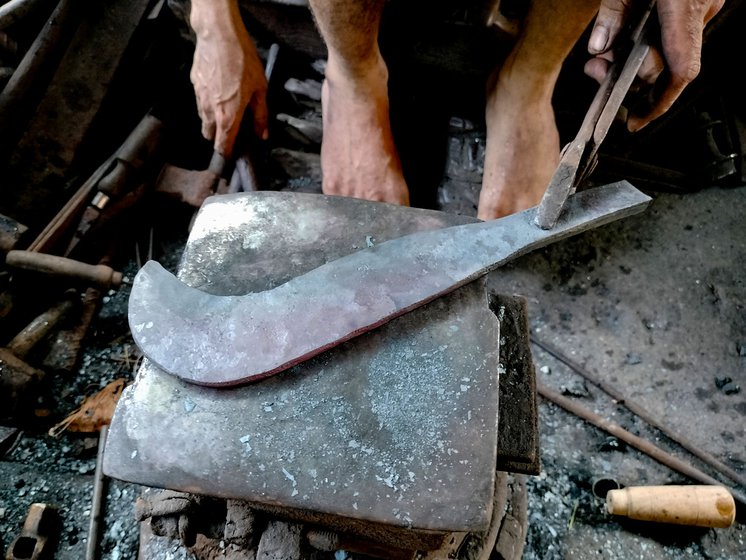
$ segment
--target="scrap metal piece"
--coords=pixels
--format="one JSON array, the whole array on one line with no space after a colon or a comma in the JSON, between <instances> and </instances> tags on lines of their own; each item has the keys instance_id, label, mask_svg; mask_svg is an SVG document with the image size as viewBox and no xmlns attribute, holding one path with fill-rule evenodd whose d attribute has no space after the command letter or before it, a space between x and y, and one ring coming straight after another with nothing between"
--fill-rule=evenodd
<instances>
[{"instance_id":1,"label":"scrap metal piece","mask_svg":"<svg viewBox=\"0 0 746 560\"><path fill-rule=\"evenodd\" d=\"M651 199L624 181L575 194L569 201L566 216L549 232L533 226L535 208L495 221L463 225L412 234L370 247L325 264L270 290L239 296L216 296L185 285L155 261L148 262L136 276L129 302L129 321L134 340L148 359L164 370L188 382L209 386L234 385L261 379L291 367L450 292L517 257L555 241L643 210Z\"/></svg>"},{"instance_id":2,"label":"scrap metal piece","mask_svg":"<svg viewBox=\"0 0 746 560\"><path fill-rule=\"evenodd\" d=\"M23 435L19 428L4 426L0 425L0 459L2 458L12 450Z\"/></svg>"},{"instance_id":3,"label":"scrap metal piece","mask_svg":"<svg viewBox=\"0 0 746 560\"><path fill-rule=\"evenodd\" d=\"M45 503L31 503L21 532L11 544L5 556L6 560L41 560L53 558L59 535L60 526L59 514L56 507Z\"/></svg>"}]
</instances>

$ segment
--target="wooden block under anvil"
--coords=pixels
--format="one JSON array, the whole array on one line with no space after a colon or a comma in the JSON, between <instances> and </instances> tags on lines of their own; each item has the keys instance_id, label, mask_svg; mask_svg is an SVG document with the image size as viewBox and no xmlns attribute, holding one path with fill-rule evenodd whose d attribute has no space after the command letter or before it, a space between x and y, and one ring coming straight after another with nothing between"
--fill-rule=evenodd
<instances>
[{"instance_id":1,"label":"wooden block under anvil","mask_svg":"<svg viewBox=\"0 0 746 560\"><path fill-rule=\"evenodd\" d=\"M111 477L143 485L247 501L260 508L303 520L312 520L353 529L380 526L405 528L415 540L410 547L438 547L442 533L485 531L490 521L495 480L498 408L498 321L489 308L481 279L288 370L259 382L231 388L209 388L186 383L145 361L117 406L106 445L104 472ZM271 288L345 254L411 232L471 222L470 218L439 212L323 195L267 191L210 197L202 207L194 223L177 274L187 284L217 295L236 295Z\"/></svg>"}]
</instances>

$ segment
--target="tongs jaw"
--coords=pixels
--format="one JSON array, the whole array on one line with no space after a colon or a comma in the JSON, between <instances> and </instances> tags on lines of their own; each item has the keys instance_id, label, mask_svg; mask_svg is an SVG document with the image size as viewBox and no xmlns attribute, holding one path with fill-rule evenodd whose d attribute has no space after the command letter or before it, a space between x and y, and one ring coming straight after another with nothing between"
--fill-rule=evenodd
<instances>
[{"instance_id":1,"label":"tongs jaw","mask_svg":"<svg viewBox=\"0 0 746 560\"><path fill-rule=\"evenodd\" d=\"M650 15L655 5L655 0L648 2L631 29L629 47L626 57L617 58L599 88L575 138L565 146L561 154L560 162L538 207L534 220L538 227L547 230L555 226L566 200L589 175L595 166L598 148L606 136L638 71L650 48Z\"/></svg>"}]
</instances>

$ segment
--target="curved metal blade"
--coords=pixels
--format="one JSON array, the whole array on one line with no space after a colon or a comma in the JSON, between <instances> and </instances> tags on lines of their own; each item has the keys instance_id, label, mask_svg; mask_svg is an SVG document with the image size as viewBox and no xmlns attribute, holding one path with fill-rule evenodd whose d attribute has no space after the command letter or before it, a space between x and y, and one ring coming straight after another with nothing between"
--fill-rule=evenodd
<instances>
[{"instance_id":1,"label":"curved metal blade","mask_svg":"<svg viewBox=\"0 0 746 560\"><path fill-rule=\"evenodd\" d=\"M337 259L270 290L239 296L215 296L187 286L157 263L150 260L136 275L129 303L129 322L134 340L147 358L164 370L186 381L209 386L233 385L257 380L288 368L458 288L514 258L552 242L643 210L651 199L625 181L581 192L571 197L566 214L553 230L544 230L533 224L535 208L498 220L414 233Z\"/></svg>"}]
</instances>

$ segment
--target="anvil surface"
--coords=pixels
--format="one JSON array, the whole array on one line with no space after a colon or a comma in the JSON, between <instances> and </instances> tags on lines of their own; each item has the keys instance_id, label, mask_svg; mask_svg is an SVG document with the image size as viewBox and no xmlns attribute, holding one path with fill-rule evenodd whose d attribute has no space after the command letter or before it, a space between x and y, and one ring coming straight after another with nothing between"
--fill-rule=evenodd
<instances>
[{"instance_id":1,"label":"anvil surface","mask_svg":"<svg viewBox=\"0 0 746 560\"><path fill-rule=\"evenodd\" d=\"M404 527L438 531L485 531L491 515L496 459L498 402L498 321L487 305L483 281L478 280L297 366L256 383L230 388L209 388L182 381L146 360L117 405L106 446L104 471L108 476L144 485L305 510ZM408 233L472 222L469 218L439 212L314 194L259 192L211 197L198 212L177 275L187 285L218 295L238 294L269 289L343 255Z\"/></svg>"}]
</instances>

